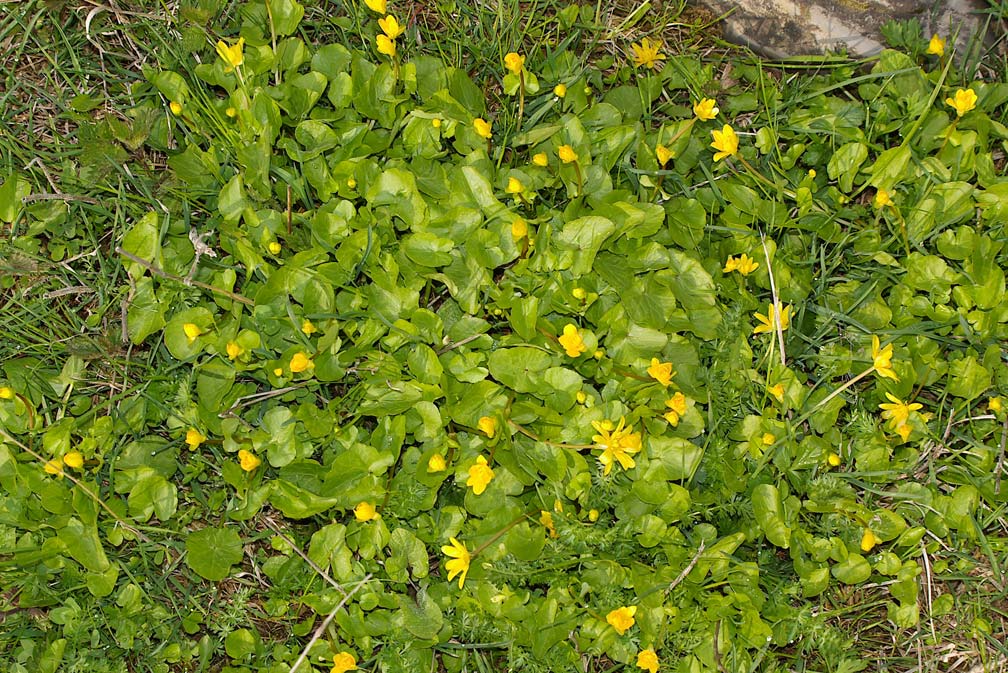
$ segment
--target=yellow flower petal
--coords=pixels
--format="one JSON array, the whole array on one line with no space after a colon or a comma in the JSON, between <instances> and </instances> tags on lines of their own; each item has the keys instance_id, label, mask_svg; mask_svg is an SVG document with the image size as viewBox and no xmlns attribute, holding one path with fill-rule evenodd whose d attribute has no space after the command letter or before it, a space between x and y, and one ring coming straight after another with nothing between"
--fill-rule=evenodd
<instances>
[{"instance_id":1,"label":"yellow flower petal","mask_svg":"<svg viewBox=\"0 0 1008 673\"><path fill-rule=\"evenodd\" d=\"M716 100L709 98L703 98L695 103L693 107L694 115L701 121L707 121L712 120L719 114L719 109L716 105Z\"/></svg>"},{"instance_id":2,"label":"yellow flower petal","mask_svg":"<svg viewBox=\"0 0 1008 673\"><path fill-rule=\"evenodd\" d=\"M607 614L606 619L609 624L616 630L618 634L622 635L635 624L634 616L637 610L637 606L624 606L613 610Z\"/></svg>"},{"instance_id":3,"label":"yellow flower petal","mask_svg":"<svg viewBox=\"0 0 1008 673\"><path fill-rule=\"evenodd\" d=\"M247 472L251 472L261 465L261 459L246 449L240 449L237 455L241 469Z\"/></svg>"}]
</instances>

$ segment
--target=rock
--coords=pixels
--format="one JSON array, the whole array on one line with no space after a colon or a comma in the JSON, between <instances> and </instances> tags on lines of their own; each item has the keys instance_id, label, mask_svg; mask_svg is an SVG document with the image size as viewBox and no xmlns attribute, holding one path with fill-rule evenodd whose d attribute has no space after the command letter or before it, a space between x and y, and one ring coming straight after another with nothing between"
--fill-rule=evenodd
<instances>
[{"instance_id":1,"label":"rock","mask_svg":"<svg viewBox=\"0 0 1008 673\"><path fill-rule=\"evenodd\" d=\"M726 36L768 57L779 58L846 50L847 54L856 58L872 56L882 50L884 42L879 29L886 21L917 18L923 27L923 38L935 33L947 38L958 30L961 42L982 31L986 15L975 13L990 6L981 0L701 0L704 4L719 15L727 14L723 24Z\"/></svg>"}]
</instances>

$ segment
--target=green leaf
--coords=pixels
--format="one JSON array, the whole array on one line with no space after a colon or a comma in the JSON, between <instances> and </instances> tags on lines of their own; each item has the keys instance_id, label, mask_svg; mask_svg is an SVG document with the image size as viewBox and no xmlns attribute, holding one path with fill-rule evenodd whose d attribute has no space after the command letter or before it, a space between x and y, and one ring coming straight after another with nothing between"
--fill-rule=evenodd
<instances>
[{"instance_id":1,"label":"green leaf","mask_svg":"<svg viewBox=\"0 0 1008 673\"><path fill-rule=\"evenodd\" d=\"M268 0L270 9L270 15L272 19L272 25L277 35L284 36L293 35L304 14L304 7L294 0Z\"/></svg>"},{"instance_id":2,"label":"green leaf","mask_svg":"<svg viewBox=\"0 0 1008 673\"><path fill-rule=\"evenodd\" d=\"M911 152L908 146L902 145L883 151L878 157L873 165L867 169L870 177L868 181L870 185L876 188L891 191L896 184L906 181L907 177L906 171L911 157Z\"/></svg>"},{"instance_id":3,"label":"green leaf","mask_svg":"<svg viewBox=\"0 0 1008 673\"><path fill-rule=\"evenodd\" d=\"M850 553L846 560L833 566L831 570L833 576L840 581L846 584L859 584L867 580L871 575L871 565L864 557L856 553Z\"/></svg>"},{"instance_id":4,"label":"green leaf","mask_svg":"<svg viewBox=\"0 0 1008 673\"><path fill-rule=\"evenodd\" d=\"M853 187L853 182L861 166L868 157L868 147L862 142L851 142L840 147L832 154L827 165L827 171L830 179L839 181L841 190L845 193L850 193Z\"/></svg>"},{"instance_id":5,"label":"green leaf","mask_svg":"<svg viewBox=\"0 0 1008 673\"><path fill-rule=\"evenodd\" d=\"M161 257L159 222L156 212L149 212L139 219L123 237L122 248L127 252L158 267L163 268L163 261ZM138 279L146 273L146 268L138 263L124 259L123 264L132 278Z\"/></svg>"},{"instance_id":6,"label":"green leaf","mask_svg":"<svg viewBox=\"0 0 1008 673\"><path fill-rule=\"evenodd\" d=\"M219 528L207 527L189 534L186 540L186 564L196 573L207 580L218 581L225 579L230 574L231 566L240 562L243 556L243 549L241 539L236 531L230 528Z\"/></svg>"},{"instance_id":7,"label":"green leaf","mask_svg":"<svg viewBox=\"0 0 1008 673\"><path fill-rule=\"evenodd\" d=\"M753 512L760 527L770 542L779 547L786 549L790 546L791 529L787 526L784 517L783 507L778 489L770 484L760 484L754 488L751 496L752 500Z\"/></svg>"},{"instance_id":8,"label":"green leaf","mask_svg":"<svg viewBox=\"0 0 1008 673\"><path fill-rule=\"evenodd\" d=\"M71 516L64 526L58 529L57 537L67 550L71 557L89 571L96 573L105 573L110 567L110 563L105 553L99 538L97 528L94 524L86 526L81 520Z\"/></svg>"},{"instance_id":9,"label":"green leaf","mask_svg":"<svg viewBox=\"0 0 1008 673\"><path fill-rule=\"evenodd\" d=\"M554 239L559 249L570 251L567 264L575 278L589 272L594 262L596 254L609 236L616 231L616 225L609 219L598 216L585 216L565 223L561 231L555 235Z\"/></svg>"},{"instance_id":10,"label":"green leaf","mask_svg":"<svg viewBox=\"0 0 1008 673\"><path fill-rule=\"evenodd\" d=\"M503 385L518 392L530 393L536 391L540 383L540 374L548 368L553 360L553 356L537 348L529 347L516 347L514 348L502 348L492 352L488 361L488 367L492 376Z\"/></svg>"}]
</instances>

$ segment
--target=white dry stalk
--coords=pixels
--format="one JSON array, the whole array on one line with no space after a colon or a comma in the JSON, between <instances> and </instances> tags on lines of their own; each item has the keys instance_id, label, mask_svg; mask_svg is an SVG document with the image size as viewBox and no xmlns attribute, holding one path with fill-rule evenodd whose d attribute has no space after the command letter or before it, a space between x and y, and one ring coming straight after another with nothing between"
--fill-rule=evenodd
<instances>
[{"instance_id":1,"label":"white dry stalk","mask_svg":"<svg viewBox=\"0 0 1008 673\"><path fill-rule=\"evenodd\" d=\"M187 286L195 274L201 257L206 256L216 258L217 254L215 250L203 241L214 233L211 231L200 234L195 228L191 228L189 234L189 238L194 248L195 256L191 267L185 279Z\"/></svg>"},{"instance_id":2,"label":"white dry stalk","mask_svg":"<svg viewBox=\"0 0 1008 673\"><path fill-rule=\"evenodd\" d=\"M770 260L768 248L766 244L765 236L761 232L761 241L767 266L767 270L771 286L772 300L772 307L768 319L772 321L775 329L779 346L781 363L782 367L786 367L786 357L783 334L783 330L781 322L783 308L780 303L774 276Z\"/></svg>"}]
</instances>

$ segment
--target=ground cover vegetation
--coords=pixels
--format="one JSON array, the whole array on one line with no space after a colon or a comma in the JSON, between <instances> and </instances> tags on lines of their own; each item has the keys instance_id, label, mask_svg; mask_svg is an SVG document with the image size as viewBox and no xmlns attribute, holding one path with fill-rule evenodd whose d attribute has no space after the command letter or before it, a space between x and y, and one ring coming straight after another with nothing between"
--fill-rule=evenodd
<instances>
[{"instance_id":1,"label":"ground cover vegetation","mask_svg":"<svg viewBox=\"0 0 1008 673\"><path fill-rule=\"evenodd\" d=\"M6 671L718 671L998 670L1006 665L1005 443L1008 432L1005 123L1006 84L993 57L953 60L950 35L926 35L912 22L886 28L893 47L865 64L838 58L772 64L719 46L709 17L678 7L498 3L494 5L190 0L173 9L29 2L5 7L0 31L9 63L0 141L3 311L0 315L0 577L3 601L0 657Z\"/></svg>"}]
</instances>

